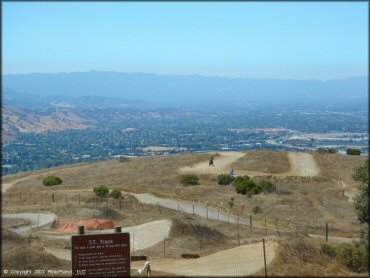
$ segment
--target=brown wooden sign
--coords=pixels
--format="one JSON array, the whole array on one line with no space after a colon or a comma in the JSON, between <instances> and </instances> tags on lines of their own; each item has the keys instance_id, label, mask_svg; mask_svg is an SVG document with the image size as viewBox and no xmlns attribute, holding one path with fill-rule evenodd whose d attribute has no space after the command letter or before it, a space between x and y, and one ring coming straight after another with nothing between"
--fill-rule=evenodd
<instances>
[{"instance_id":1,"label":"brown wooden sign","mask_svg":"<svg viewBox=\"0 0 370 278\"><path fill-rule=\"evenodd\" d=\"M84 235L72 236L72 277L130 277L130 237L129 233L114 233L110 234L106 234Z\"/></svg>"}]
</instances>

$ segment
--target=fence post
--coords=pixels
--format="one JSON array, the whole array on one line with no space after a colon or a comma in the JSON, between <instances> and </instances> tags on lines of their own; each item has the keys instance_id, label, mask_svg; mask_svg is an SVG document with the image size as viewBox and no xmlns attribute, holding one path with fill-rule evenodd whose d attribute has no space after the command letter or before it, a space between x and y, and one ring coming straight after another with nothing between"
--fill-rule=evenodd
<instances>
[{"instance_id":1,"label":"fence post","mask_svg":"<svg viewBox=\"0 0 370 278\"><path fill-rule=\"evenodd\" d=\"M84 226L82 225L83 226L78 226L78 234L80 235L84 235Z\"/></svg>"},{"instance_id":2,"label":"fence post","mask_svg":"<svg viewBox=\"0 0 370 278\"><path fill-rule=\"evenodd\" d=\"M163 242L163 246L164 250L163 248L164 255L163 255L165 258L165 237Z\"/></svg>"},{"instance_id":3,"label":"fence post","mask_svg":"<svg viewBox=\"0 0 370 278\"><path fill-rule=\"evenodd\" d=\"M237 229L238 235L238 244L240 247L240 233L239 229L240 231L239 227L239 223L238 223L237 227L238 231Z\"/></svg>"},{"instance_id":4,"label":"fence post","mask_svg":"<svg viewBox=\"0 0 370 278\"><path fill-rule=\"evenodd\" d=\"M157 200L157 205L159 210L159 214L161 214L161 211L160 206L158 201Z\"/></svg>"},{"instance_id":5,"label":"fence post","mask_svg":"<svg viewBox=\"0 0 370 278\"><path fill-rule=\"evenodd\" d=\"M121 233L122 229L121 230L121 226L116 226L115 229L115 233Z\"/></svg>"},{"instance_id":6,"label":"fence post","mask_svg":"<svg viewBox=\"0 0 370 278\"><path fill-rule=\"evenodd\" d=\"M195 214L194 211L194 204L192 205L193 215Z\"/></svg>"},{"instance_id":7,"label":"fence post","mask_svg":"<svg viewBox=\"0 0 370 278\"><path fill-rule=\"evenodd\" d=\"M325 234L326 242L328 242L328 222L326 222L325 230Z\"/></svg>"},{"instance_id":8,"label":"fence post","mask_svg":"<svg viewBox=\"0 0 370 278\"><path fill-rule=\"evenodd\" d=\"M263 237L263 249L264 259L264 263L265 277L267 277L267 273L266 258L265 244L265 240Z\"/></svg>"},{"instance_id":9,"label":"fence post","mask_svg":"<svg viewBox=\"0 0 370 278\"><path fill-rule=\"evenodd\" d=\"M244 205L243 204L240 214L241 216L244 210Z\"/></svg>"},{"instance_id":10,"label":"fence post","mask_svg":"<svg viewBox=\"0 0 370 278\"><path fill-rule=\"evenodd\" d=\"M55 199L54 198L54 193L52 193L52 200L53 204Z\"/></svg>"},{"instance_id":11,"label":"fence post","mask_svg":"<svg viewBox=\"0 0 370 278\"><path fill-rule=\"evenodd\" d=\"M265 235L267 235L267 230L266 217L265 220Z\"/></svg>"},{"instance_id":12,"label":"fence post","mask_svg":"<svg viewBox=\"0 0 370 278\"><path fill-rule=\"evenodd\" d=\"M250 228L252 232L252 215L250 213Z\"/></svg>"}]
</instances>

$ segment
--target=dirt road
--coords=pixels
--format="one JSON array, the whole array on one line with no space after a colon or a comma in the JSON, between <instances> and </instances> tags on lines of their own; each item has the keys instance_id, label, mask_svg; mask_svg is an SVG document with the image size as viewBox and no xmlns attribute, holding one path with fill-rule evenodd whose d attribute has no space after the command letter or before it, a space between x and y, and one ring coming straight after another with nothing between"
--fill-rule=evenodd
<instances>
[{"instance_id":1,"label":"dirt road","mask_svg":"<svg viewBox=\"0 0 370 278\"><path fill-rule=\"evenodd\" d=\"M128 192L123 192L124 194L128 194L133 196L141 203L153 205L157 205L171 209L191 214L194 214L205 218L217 220L225 222L238 223L238 217L231 214L229 215L218 210L214 208L203 206L199 204L195 205L190 202L181 200L169 199L158 197L150 193L143 193L139 194ZM239 221L240 224L249 225L249 219L245 219L240 216ZM194 205L194 211L192 210Z\"/></svg>"},{"instance_id":2,"label":"dirt road","mask_svg":"<svg viewBox=\"0 0 370 278\"><path fill-rule=\"evenodd\" d=\"M151 260L152 270L186 276L209 276L213 277L218 276L244 276L251 275L263 269L264 265L263 249L262 242L252 244L239 246L235 248L225 250L203 257L196 259L157 259ZM266 263L269 264L274 257L278 243L271 241L266 241ZM132 267L134 269L138 269L143 266L143 262L133 262Z\"/></svg>"}]
</instances>

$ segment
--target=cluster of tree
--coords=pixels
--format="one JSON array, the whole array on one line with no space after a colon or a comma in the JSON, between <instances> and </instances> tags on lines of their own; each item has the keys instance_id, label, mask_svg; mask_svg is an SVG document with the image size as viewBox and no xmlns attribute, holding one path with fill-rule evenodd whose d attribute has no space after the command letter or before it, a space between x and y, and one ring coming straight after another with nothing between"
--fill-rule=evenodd
<instances>
[{"instance_id":1,"label":"cluster of tree","mask_svg":"<svg viewBox=\"0 0 370 278\"><path fill-rule=\"evenodd\" d=\"M62 180L60 177L52 175L45 177L42 182L46 186L50 186L62 184L63 181Z\"/></svg>"},{"instance_id":2,"label":"cluster of tree","mask_svg":"<svg viewBox=\"0 0 370 278\"><path fill-rule=\"evenodd\" d=\"M361 150L359 149L348 148L346 151L347 155L359 155L361 154Z\"/></svg>"},{"instance_id":3,"label":"cluster of tree","mask_svg":"<svg viewBox=\"0 0 370 278\"><path fill-rule=\"evenodd\" d=\"M111 197L115 199L120 199L122 198L122 194L121 190L116 188L116 189L109 190L108 186L104 185L100 185L98 186L93 188L94 193L99 197Z\"/></svg>"},{"instance_id":4,"label":"cluster of tree","mask_svg":"<svg viewBox=\"0 0 370 278\"><path fill-rule=\"evenodd\" d=\"M254 194L258 194L262 192L268 192L270 193L276 191L276 187L270 180L266 180L264 179L259 181L255 181L248 176L247 175L235 177L231 175L227 174L222 174L218 176L218 184L223 185L227 185L232 183L235 188L237 193L240 194L244 194L242 195L248 194L249 196Z\"/></svg>"}]
</instances>

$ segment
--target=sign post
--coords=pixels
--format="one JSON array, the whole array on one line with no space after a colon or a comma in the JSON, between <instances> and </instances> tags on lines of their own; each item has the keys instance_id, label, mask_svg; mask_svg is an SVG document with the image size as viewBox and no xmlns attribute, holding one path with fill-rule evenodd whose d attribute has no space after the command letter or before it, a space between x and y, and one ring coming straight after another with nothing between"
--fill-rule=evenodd
<instances>
[{"instance_id":1,"label":"sign post","mask_svg":"<svg viewBox=\"0 0 370 278\"><path fill-rule=\"evenodd\" d=\"M75 236L72 236L72 277L130 277L130 262L130 237L129 233L119 233L117 228L116 233L112 234L79 235Z\"/></svg>"}]
</instances>

